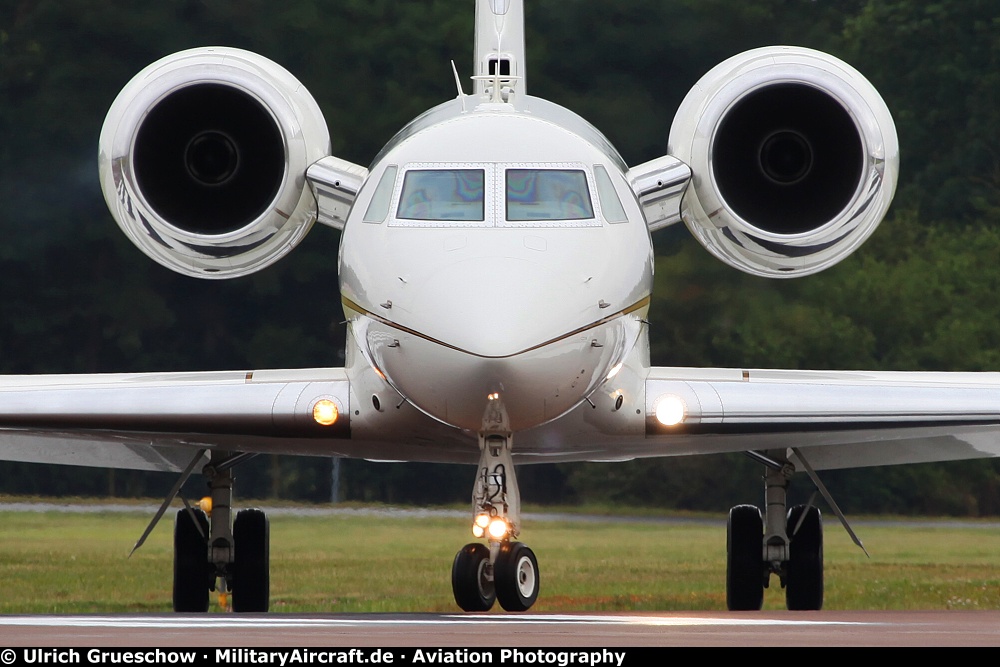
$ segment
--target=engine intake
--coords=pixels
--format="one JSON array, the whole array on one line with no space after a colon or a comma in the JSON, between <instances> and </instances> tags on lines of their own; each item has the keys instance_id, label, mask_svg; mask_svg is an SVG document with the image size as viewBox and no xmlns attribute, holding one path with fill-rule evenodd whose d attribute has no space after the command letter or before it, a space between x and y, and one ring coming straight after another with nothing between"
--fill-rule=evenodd
<instances>
[{"instance_id":1,"label":"engine intake","mask_svg":"<svg viewBox=\"0 0 1000 667\"><path fill-rule=\"evenodd\" d=\"M898 168L898 146L893 121L881 97L864 77L844 62L821 52L795 47L769 47L740 54L722 63L703 77L682 102L671 129L669 152L690 166L695 176L682 201L682 216L692 233L713 254L733 266L752 274L773 277L794 277L817 272L844 259L872 233L886 213L894 192Z\"/></svg>"},{"instance_id":2,"label":"engine intake","mask_svg":"<svg viewBox=\"0 0 1000 667\"><path fill-rule=\"evenodd\" d=\"M236 231L265 212L278 194L285 175L285 150L281 129L260 102L244 91L215 83L200 83L178 90L152 108L138 128L133 159L137 184L150 206L178 228L194 233L213 235Z\"/></svg>"},{"instance_id":3,"label":"engine intake","mask_svg":"<svg viewBox=\"0 0 1000 667\"><path fill-rule=\"evenodd\" d=\"M305 179L306 168L329 153L329 137L323 116L313 98L291 74L266 58L237 49L203 48L173 54L144 69L122 90L109 112L101 135L100 170L105 197L118 224L141 250L158 262L178 272L198 277L225 278L248 274L273 263L298 244L316 220L316 203Z\"/></svg>"}]
</instances>

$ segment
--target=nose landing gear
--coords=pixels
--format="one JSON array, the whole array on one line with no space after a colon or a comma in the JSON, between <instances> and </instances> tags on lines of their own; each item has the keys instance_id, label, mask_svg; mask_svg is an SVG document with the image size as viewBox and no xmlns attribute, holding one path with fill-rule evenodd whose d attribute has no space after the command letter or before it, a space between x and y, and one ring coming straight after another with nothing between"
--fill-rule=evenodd
<instances>
[{"instance_id":1,"label":"nose landing gear","mask_svg":"<svg viewBox=\"0 0 1000 667\"><path fill-rule=\"evenodd\" d=\"M465 611L488 611L497 600L505 611L526 611L535 603L539 590L539 567L533 551L524 544L513 540L520 534L520 500L511 453L511 434L507 427L507 417L498 395L492 395L484 419L484 430L479 436L481 456L473 493L473 533L476 538L488 538L489 547L479 543L466 544L456 555L452 569L452 586L456 603Z\"/></svg>"}]
</instances>

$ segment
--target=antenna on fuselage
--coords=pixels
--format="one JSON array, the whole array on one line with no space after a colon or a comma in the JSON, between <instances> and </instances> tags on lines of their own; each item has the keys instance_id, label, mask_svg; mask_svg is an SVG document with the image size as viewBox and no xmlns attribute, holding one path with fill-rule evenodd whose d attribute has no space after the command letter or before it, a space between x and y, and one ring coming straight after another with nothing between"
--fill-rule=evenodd
<instances>
[{"instance_id":1,"label":"antenna on fuselage","mask_svg":"<svg viewBox=\"0 0 1000 667\"><path fill-rule=\"evenodd\" d=\"M465 96L457 69L454 60L451 60L451 65L457 90L457 96L461 103L463 112L466 112Z\"/></svg>"}]
</instances>

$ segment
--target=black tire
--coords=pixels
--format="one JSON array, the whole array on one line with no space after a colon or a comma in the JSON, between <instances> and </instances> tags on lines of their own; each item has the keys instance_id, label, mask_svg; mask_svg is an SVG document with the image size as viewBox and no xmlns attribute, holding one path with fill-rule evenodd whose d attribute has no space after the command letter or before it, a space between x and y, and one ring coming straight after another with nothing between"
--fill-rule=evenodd
<instances>
[{"instance_id":1,"label":"black tire","mask_svg":"<svg viewBox=\"0 0 1000 667\"><path fill-rule=\"evenodd\" d=\"M187 613L203 613L208 611L210 590L213 572L208 560L207 542L205 538L209 533L208 521L204 512L199 509L193 510L194 519L187 509L180 509L175 517L174 536L173 605L174 612Z\"/></svg>"},{"instance_id":2,"label":"black tire","mask_svg":"<svg viewBox=\"0 0 1000 667\"><path fill-rule=\"evenodd\" d=\"M755 505L739 505L730 510L727 526L727 575L726 584L727 606L730 611L752 611L761 610L763 603L764 578L763 543L763 524L760 511Z\"/></svg>"},{"instance_id":3,"label":"black tire","mask_svg":"<svg viewBox=\"0 0 1000 667\"><path fill-rule=\"evenodd\" d=\"M787 514L786 530L790 540L789 551L790 560L786 565L786 605L788 610L818 610L822 608L824 591L822 517L818 508L802 506L793 506ZM804 512L805 516L797 533L792 533Z\"/></svg>"},{"instance_id":4,"label":"black tire","mask_svg":"<svg viewBox=\"0 0 1000 667\"><path fill-rule=\"evenodd\" d=\"M233 524L233 532L235 556L232 568L232 607L234 612L267 612L269 608L269 523L264 511L257 509L246 509L238 512Z\"/></svg>"},{"instance_id":5,"label":"black tire","mask_svg":"<svg viewBox=\"0 0 1000 667\"><path fill-rule=\"evenodd\" d=\"M535 603L539 592L539 573L537 560L532 550L521 542L509 542L502 545L494 566L496 596L502 608L507 611L526 611Z\"/></svg>"},{"instance_id":6,"label":"black tire","mask_svg":"<svg viewBox=\"0 0 1000 667\"><path fill-rule=\"evenodd\" d=\"M494 583L488 576L490 553L488 547L479 543L471 543L464 546L455 556L452 571L452 584L455 601L462 610L469 612L485 612L491 609L496 599Z\"/></svg>"}]
</instances>

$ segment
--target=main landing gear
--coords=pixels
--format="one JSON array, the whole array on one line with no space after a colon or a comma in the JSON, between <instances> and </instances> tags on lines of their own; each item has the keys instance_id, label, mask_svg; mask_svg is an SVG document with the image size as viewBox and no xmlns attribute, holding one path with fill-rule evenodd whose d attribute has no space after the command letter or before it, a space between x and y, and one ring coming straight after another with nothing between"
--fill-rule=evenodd
<instances>
[{"instance_id":1,"label":"main landing gear","mask_svg":"<svg viewBox=\"0 0 1000 667\"><path fill-rule=\"evenodd\" d=\"M786 495L789 478L795 468L786 460L779 461L758 457L766 465L765 488L766 509L763 515L755 505L740 505L731 509L727 526L727 605L730 610L760 610L763 603L763 589L768 587L771 574L777 574L786 594L786 605L789 610L820 610L823 603L823 550L822 519L819 509L810 505L794 506L786 511Z\"/></svg>"},{"instance_id":2,"label":"main landing gear","mask_svg":"<svg viewBox=\"0 0 1000 667\"><path fill-rule=\"evenodd\" d=\"M230 594L232 598L232 610L236 612L267 612L269 605L269 524L265 513L258 509L240 510L232 521L231 510L233 480L232 467L242 459L242 455L230 456L214 453L210 464L203 470L211 491L210 502L203 501L198 509L187 506L177 512L174 529L174 556L173 609L178 612L207 612L210 591L217 591L224 607Z\"/></svg>"},{"instance_id":3,"label":"main landing gear","mask_svg":"<svg viewBox=\"0 0 1000 667\"><path fill-rule=\"evenodd\" d=\"M539 569L535 554L524 544L513 540L520 532L520 500L511 453L511 434L506 428L506 416L498 396L491 400L483 424L490 428L479 435L481 455L473 496L473 535L478 538L486 537L489 544L471 543L463 547L455 557L452 569L452 585L455 601L464 611L477 612L489 611L497 600L505 611L526 611L535 603L539 590Z\"/></svg>"}]
</instances>

